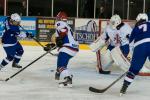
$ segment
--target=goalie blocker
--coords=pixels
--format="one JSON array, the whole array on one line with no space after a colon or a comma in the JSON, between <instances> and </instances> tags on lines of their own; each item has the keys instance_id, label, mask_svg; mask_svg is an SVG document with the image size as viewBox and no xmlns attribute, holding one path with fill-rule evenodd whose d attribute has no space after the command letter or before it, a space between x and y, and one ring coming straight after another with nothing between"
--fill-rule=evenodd
<instances>
[{"instance_id":1,"label":"goalie blocker","mask_svg":"<svg viewBox=\"0 0 150 100\"><path fill-rule=\"evenodd\" d=\"M98 52L96 51L100 50L106 45L105 40L104 40L100 37L98 37L94 42L89 45L90 49L94 52Z\"/></svg>"},{"instance_id":2,"label":"goalie blocker","mask_svg":"<svg viewBox=\"0 0 150 100\"><path fill-rule=\"evenodd\" d=\"M94 52L95 52L102 54L98 51L100 50L106 45L105 40L104 40L100 37L98 37L94 42L89 45L89 48ZM105 71L101 68L103 67L97 67L99 72L99 73L104 74L110 74L110 71ZM97 66L101 66L105 65L103 66L107 67L107 65L110 65L109 62L112 62L107 60L108 62L109 63L105 66L106 63L108 63L104 61L108 58L102 58L102 60L105 62L103 63L100 62L100 65ZM108 55L109 55L109 51L105 54ZM102 55L102 57L105 57L105 55ZM101 59L100 57L97 59ZM106 57L107 57L107 56L106 55Z\"/></svg>"}]
</instances>

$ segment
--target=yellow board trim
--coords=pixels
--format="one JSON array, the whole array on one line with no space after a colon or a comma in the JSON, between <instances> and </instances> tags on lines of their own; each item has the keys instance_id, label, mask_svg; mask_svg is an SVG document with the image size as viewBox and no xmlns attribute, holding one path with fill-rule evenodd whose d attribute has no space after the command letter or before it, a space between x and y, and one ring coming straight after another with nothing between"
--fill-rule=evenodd
<instances>
[{"instance_id":1,"label":"yellow board trim","mask_svg":"<svg viewBox=\"0 0 150 100\"><path fill-rule=\"evenodd\" d=\"M39 44L37 42L33 41L22 40L19 42L23 45L30 46L39 46ZM79 48L85 50L89 50L90 49L87 44L81 44L80 43ZM42 45L46 45L48 42L40 42Z\"/></svg>"}]
</instances>

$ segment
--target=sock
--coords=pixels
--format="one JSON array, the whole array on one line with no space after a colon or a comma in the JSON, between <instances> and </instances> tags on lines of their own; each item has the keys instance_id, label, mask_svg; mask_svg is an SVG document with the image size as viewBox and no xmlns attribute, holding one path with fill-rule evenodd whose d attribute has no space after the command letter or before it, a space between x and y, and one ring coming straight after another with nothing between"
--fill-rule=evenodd
<instances>
[{"instance_id":1,"label":"sock","mask_svg":"<svg viewBox=\"0 0 150 100\"><path fill-rule=\"evenodd\" d=\"M127 71L127 74L124 80L124 84L129 85L132 83L135 77L135 74L129 71L128 73Z\"/></svg>"},{"instance_id":2,"label":"sock","mask_svg":"<svg viewBox=\"0 0 150 100\"><path fill-rule=\"evenodd\" d=\"M2 66L6 66L10 61L6 58L4 59L3 60L1 63Z\"/></svg>"},{"instance_id":3,"label":"sock","mask_svg":"<svg viewBox=\"0 0 150 100\"><path fill-rule=\"evenodd\" d=\"M19 63L19 62L21 58L21 56L15 55L14 58L15 56L14 61L15 63Z\"/></svg>"},{"instance_id":4,"label":"sock","mask_svg":"<svg viewBox=\"0 0 150 100\"><path fill-rule=\"evenodd\" d=\"M70 76L68 69L66 69L61 72L62 77Z\"/></svg>"}]
</instances>

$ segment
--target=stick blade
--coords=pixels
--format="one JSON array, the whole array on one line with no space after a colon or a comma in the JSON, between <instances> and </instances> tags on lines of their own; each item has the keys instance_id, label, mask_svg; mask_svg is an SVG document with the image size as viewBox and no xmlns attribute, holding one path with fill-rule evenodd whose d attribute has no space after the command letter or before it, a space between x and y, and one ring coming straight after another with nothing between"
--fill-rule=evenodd
<instances>
[{"instance_id":1,"label":"stick blade","mask_svg":"<svg viewBox=\"0 0 150 100\"><path fill-rule=\"evenodd\" d=\"M102 74L110 74L112 72L110 71L99 70L99 73Z\"/></svg>"},{"instance_id":2,"label":"stick blade","mask_svg":"<svg viewBox=\"0 0 150 100\"><path fill-rule=\"evenodd\" d=\"M97 89L93 87L89 87L89 91L97 93L103 93L108 89Z\"/></svg>"},{"instance_id":3,"label":"stick blade","mask_svg":"<svg viewBox=\"0 0 150 100\"><path fill-rule=\"evenodd\" d=\"M8 78L4 80L7 82L10 78Z\"/></svg>"}]
</instances>

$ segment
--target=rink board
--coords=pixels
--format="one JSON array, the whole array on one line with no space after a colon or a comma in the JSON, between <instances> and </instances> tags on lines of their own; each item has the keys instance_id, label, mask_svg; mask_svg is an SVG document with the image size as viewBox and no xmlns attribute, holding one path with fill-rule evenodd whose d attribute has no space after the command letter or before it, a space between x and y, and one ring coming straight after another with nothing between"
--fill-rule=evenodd
<instances>
[{"instance_id":1,"label":"rink board","mask_svg":"<svg viewBox=\"0 0 150 100\"><path fill-rule=\"evenodd\" d=\"M23 45L30 46L39 46L38 43L37 43L34 41L29 41L23 40L19 42ZM87 44L81 44L80 43L79 48L85 50L89 50L89 48ZM41 42L41 44L45 45L49 42Z\"/></svg>"}]
</instances>

